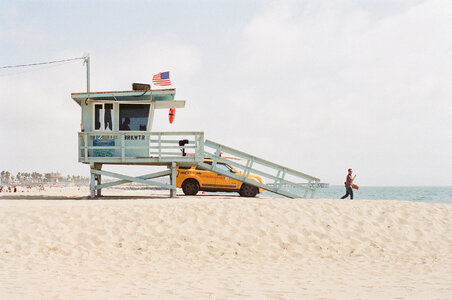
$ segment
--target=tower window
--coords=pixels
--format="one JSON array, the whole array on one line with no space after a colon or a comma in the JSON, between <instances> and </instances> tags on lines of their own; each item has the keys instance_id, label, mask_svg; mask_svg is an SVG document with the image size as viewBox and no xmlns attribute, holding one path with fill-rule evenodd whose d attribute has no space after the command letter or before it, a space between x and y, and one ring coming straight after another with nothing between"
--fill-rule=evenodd
<instances>
[{"instance_id":1,"label":"tower window","mask_svg":"<svg viewBox=\"0 0 452 300\"><path fill-rule=\"evenodd\" d=\"M147 131L147 126L149 114L150 106L149 104L119 104L119 129L122 131Z\"/></svg>"},{"instance_id":2,"label":"tower window","mask_svg":"<svg viewBox=\"0 0 452 300\"><path fill-rule=\"evenodd\" d=\"M94 130L107 131L112 131L113 129L113 117L112 119L113 111L113 104L107 104L95 104L94 107Z\"/></svg>"}]
</instances>

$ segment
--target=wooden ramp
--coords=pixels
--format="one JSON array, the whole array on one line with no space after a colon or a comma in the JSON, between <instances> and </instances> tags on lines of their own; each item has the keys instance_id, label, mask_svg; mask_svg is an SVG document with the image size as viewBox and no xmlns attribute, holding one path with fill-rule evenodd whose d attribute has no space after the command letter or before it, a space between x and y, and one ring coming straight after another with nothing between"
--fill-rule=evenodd
<instances>
[{"instance_id":1,"label":"wooden ramp","mask_svg":"<svg viewBox=\"0 0 452 300\"><path fill-rule=\"evenodd\" d=\"M204 157L214 160L211 165L203 162L198 163L200 166L211 171L237 180L253 186L259 187L274 193L291 198L312 198L317 188L320 179L311 176L287 167L282 166L277 164L240 151L206 139L204 143ZM217 162L225 163L233 166L240 171L242 175L231 173L221 168L217 167ZM264 184L249 179L249 174L257 174L264 178Z\"/></svg>"}]
</instances>

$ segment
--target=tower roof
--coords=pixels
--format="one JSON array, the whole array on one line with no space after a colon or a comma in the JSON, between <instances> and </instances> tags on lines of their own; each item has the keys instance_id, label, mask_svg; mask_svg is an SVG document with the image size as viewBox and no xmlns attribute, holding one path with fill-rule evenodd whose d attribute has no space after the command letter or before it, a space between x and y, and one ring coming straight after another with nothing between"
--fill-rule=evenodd
<instances>
[{"instance_id":1,"label":"tower roof","mask_svg":"<svg viewBox=\"0 0 452 300\"><path fill-rule=\"evenodd\" d=\"M92 100L95 101L121 102L136 101L174 101L175 93L176 89L160 89L158 90L149 90L117 91L92 92L76 93L72 93L71 97L74 101L80 105L82 101Z\"/></svg>"}]
</instances>

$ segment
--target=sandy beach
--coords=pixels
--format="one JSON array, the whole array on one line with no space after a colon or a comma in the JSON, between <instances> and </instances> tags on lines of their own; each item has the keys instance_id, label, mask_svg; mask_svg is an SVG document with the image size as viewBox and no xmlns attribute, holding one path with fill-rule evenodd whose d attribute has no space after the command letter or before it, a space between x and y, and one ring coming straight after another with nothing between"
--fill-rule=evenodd
<instances>
[{"instance_id":1,"label":"sandy beach","mask_svg":"<svg viewBox=\"0 0 452 300\"><path fill-rule=\"evenodd\" d=\"M115 191L105 191L107 196L99 200L87 200L88 189L61 188L42 191L0 194L0 299L182 299L235 299L240 298L263 299L452 299L452 205L402 201L301 199L242 198L237 196L207 196L168 198L166 194L149 196L135 195L115 196Z\"/></svg>"}]
</instances>

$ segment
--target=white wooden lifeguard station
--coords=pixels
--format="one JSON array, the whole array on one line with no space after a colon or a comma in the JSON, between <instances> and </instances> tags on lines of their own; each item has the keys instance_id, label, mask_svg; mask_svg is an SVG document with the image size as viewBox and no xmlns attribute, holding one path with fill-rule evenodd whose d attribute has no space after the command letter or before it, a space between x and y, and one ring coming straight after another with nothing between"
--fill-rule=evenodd
<instances>
[{"instance_id":1,"label":"white wooden lifeguard station","mask_svg":"<svg viewBox=\"0 0 452 300\"><path fill-rule=\"evenodd\" d=\"M196 165L214 172L278 194L293 198L313 197L320 179L231 148L209 140L204 140L204 132L152 132L152 126L156 109L185 108L185 101L175 101L175 89L150 89L150 86L138 84L130 91L72 93L71 97L81 108L81 130L78 134L78 161L90 165L91 180L90 185L90 197L101 196L101 189L132 182L169 189L171 198L176 196L176 186L177 166L189 166ZM134 177L102 170L102 165L133 165L166 166L167 170L156 172ZM242 174L227 173L223 168L217 167L217 162L224 162L237 168ZM248 179L249 174L258 174L264 178L265 184ZM170 176L169 184L151 180L162 176ZM118 179L114 182L102 183L102 175ZM210 165L203 162L205 158L210 158L214 161Z\"/></svg>"}]
</instances>

